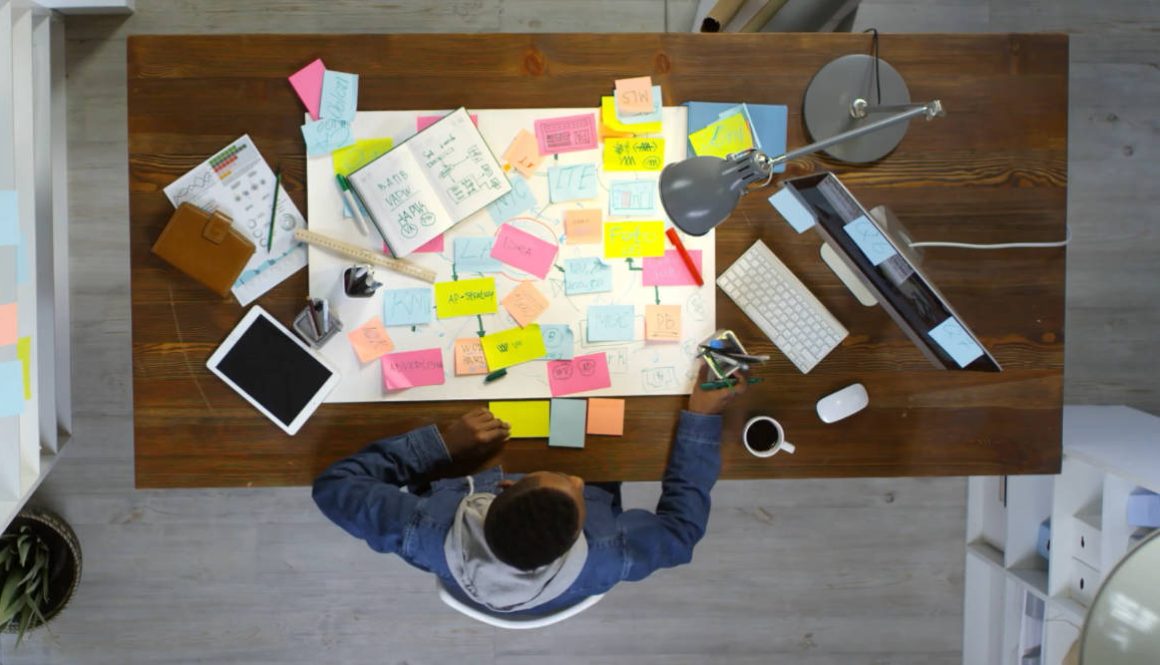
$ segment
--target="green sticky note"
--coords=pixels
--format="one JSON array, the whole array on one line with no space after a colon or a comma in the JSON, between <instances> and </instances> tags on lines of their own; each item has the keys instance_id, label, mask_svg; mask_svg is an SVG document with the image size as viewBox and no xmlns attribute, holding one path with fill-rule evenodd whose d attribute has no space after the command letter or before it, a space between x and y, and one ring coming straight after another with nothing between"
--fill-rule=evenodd
<instances>
[{"instance_id":1,"label":"green sticky note","mask_svg":"<svg viewBox=\"0 0 1160 665\"><path fill-rule=\"evenodd\" d=\"M23 366L23 394L25 400L30 400L32 396L31 369L31 337L23 337L18 340L16 348L17 357L21 362Z\"/></svg>"},{"instance_id":2,"label":"green sticky note","mask_svg":"<svg viewBox=\"0 0 1160 665\"><path fill-rule=\"evenodd\" d=\"M512 438L540 438L549 436L549 421L550 403L546 400L534 401L497 401L489 402L488 408L496 417L510 424Z\"/></svg>"},{"instance_id":3,"label":"green sticky note","mask_svg":"<svg viewBox=\"0 0 1160 665\"><path fill-rule=\"evenodd\" d=\"M551 406L549 440L548 445L554 447L583 448L585 443L585 434L587 410L587 400L579 399L551 399Z\"/></svg>"}]
</instances>

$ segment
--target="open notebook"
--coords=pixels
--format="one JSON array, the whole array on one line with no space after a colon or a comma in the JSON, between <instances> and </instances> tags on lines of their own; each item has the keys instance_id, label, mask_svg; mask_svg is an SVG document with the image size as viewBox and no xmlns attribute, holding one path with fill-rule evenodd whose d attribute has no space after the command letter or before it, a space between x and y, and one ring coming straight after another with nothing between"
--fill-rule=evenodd
<instances>
[{"instance_id":1,"label":"open notebook","mask_svg":"<svg viewBox=\"0 0 1160 665\"><path fill-rule=\"evenodd\" d=\"M510 191L511 187L498 162L464 108L460 108L348 176L351 185L395 256L403 257Z\"/></svg>"}]
</instances>

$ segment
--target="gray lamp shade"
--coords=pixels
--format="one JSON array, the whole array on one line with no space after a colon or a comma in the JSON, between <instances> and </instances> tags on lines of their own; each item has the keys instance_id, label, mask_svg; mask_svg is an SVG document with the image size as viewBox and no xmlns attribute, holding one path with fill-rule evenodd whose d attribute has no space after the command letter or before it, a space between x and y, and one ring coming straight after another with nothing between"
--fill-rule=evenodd
<instances>
[{"instance_id":1,"label":"gray lamp shade","mask_svg":"<svg viewBox=\"0 0 1160 665\"><path fill-rule=\"evenodd\" d=\"M746 173L734 162L711 156L697 156L665 167L660 177L659 191L662 204L668 216L679 229L692 236L703 236L730 216L746 189L747 182Z\"/></svg>"}]
</instances>

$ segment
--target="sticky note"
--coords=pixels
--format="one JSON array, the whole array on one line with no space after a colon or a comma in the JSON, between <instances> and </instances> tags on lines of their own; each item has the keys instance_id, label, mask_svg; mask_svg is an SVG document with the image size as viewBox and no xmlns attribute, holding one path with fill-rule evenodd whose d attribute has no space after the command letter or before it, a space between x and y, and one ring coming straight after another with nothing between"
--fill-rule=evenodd
<instances>
[{"instance_id":1,"label":"sticky note","mask_svg":"<svg viewBox=\"0 0 1160 665\"><path fill-rule=\"evenodd\" d=\"M722 111L718 115L718 119L724 119L735 114L739 114L743 116L750 130L750 135L753 143L756 148L761 149L762 145L760 133L753 120L747 103L743 103Z\"/></svg>"},{"instance_id":2,"label":"sticky note","mask_svg":"<svg viewBox=\"0 0 1160 665\"><path fill-rule=\"evenodd\" d=\"M415 249L412 253L443 253L445 246L445 238L444 234L440 234L426 243Z\"/></svg>"},{"instance_id":3,"label":"sticky note","mask_svg":"<svg viewBox=\"0 0 1160 665\"><path fill-rule=\"evenodd\" d=\"M332 156L334 171L339 174L348 175L358 169L390 151L393 146L393 138L375 138L355 141L352 145L333 151Z\"/></svg>"},{"instance_id":4,"label":"sticky note","mask_svg":"<svg viewBox=\"0 0 1160 665\"><path fill-rule=\"evenodd\" d=\"M441 348L430 348L421 350L396 353L385 355L380 359L385 390L392 390L431 385L442 385L445 379Z\"/></svg>"},{"instance_id":5,"label":"sticky note","mask_svg":"<svg viewBox=\"0 0 1160 665\"><path fill-rule=\"evenodd\" d=\"M536 137L525 129L520 129L515 136L503 154L503 159L510 164L526 177L530 178L542 162L544 156L540 154Z\"/></svg>"},{"instance_id":6,"label":"sticky note","mask_svg":"<svg viewBox=\"0 0 1160 665\"><path fill-rule=\"evenodd\" d=\"M540 324L541 332L546 350L546 357L550 360L571 360L574 355L574 334L570 326L566 324Z\"/></svg>"},{"instance_id":7,"label":"sticky note","mask_svg":"<svg viewBox=\"0 0 1160 665\"><path fill-rule=\"evenodd\" d=\"M656 134L663 130L662 121L628 124L622 123L618 118L615 106L615 99L611 96L601 97L601 125L606 130L602 133L607 137L615 137L629 135Z\"/></svg>"},{"instance_id":8,"label":"sticky note","mask_svg":"<svg viewBox=\"0 0 1160 665\"><path fill-rule=\"evenodd\" d=\"M430 323L432 319L433 306L432 301L432 289L425 287L403 289L387 290L383 292L384 313L382 319L386 326L406 326Z\"/></svg>"},{"instance_id":9,"label":"sticky note","mask_svg":"<svg viewBox=\"0 0 1160 665\"><path fill-rule=\"evenodd\" d=\"M649 221L645 222L607 222L603 225L604 239L604 258L632 258L654 256L662 256L665 250L664 223L659 221Z\"/></svg>"},{"instance_id":10,"label":"sticky note","mask_svg":"<svg viewBox=\"0 0 1160 665\"><path fill-rule=\"evenodd\" d=\"M584 448L587 406L586 399L552 399L550 406L550 428L548 446L553 447Z\"/></svg>"},{"instance_id":11,"label":"sticky note","mask_svg":"<svg viewBox=\"0 0 1160 665\"><path fill-rule=\"evenodd\" d=\"M22 241L19 229L18 198L17 192L13 190L0 190L0 246L20 246Z\"/></svg>"},{"instance_id":12,"label":"sticky note","mask_svg":"<svg viewBox=\"0 0 1160 665\"><path fill-rule=\"evenodd\" d=\"M426 129L436 122L442 119L446 115L421 115L416 118L416 131L420 132ZM470 114L469 116L472 123L478 126L478 115L474 114Z\"/></svg>"},{"instance_id":13,"label":"sticky note","mask_svg":"<svg viewBox=\"0 0 1160 665\"><path fill-rule=\"evenodd\" d=\"M24 372L22 363L18 360L0 362L0 417L14 416L22 414L24 407Z\"/></svg>"},{"instance_id":14,"label":"sticky note","mask_svg":"<svg viewBox=\"0 0 1160 665\"><path fill-rule=\"evenodd\" d=\"M551 203L557 203L575 200L596 198L597 194L597 177L595 163L548 168L549 196Z\"/></svg>"},{"instance_id":15,"label":"sticky note","mask_svg":"<svg viewBox=\"0 0 1160 665\"><path fill-rule=\"evenodd\" d=\"M961 367L965 367L985 353L958 321L953 316L948 318L929 332L929 336Z\"/></svg>"},{"instance_id":16,"label":"sticky note","mask_svg":"<svg viewBox=\"0 0 1160 665\"><path fill-rule=\"evenodd\" d=\"M669 342L679 342L681 338L681 307L677 305L645 305L645 339L650 341Z\"/></svg>"},{"instance_id":17,"label":"sticky note","mask_svg":"<svg viewBox=\"0 0 1160 665\"><path fill-rule=\"evenodd\" d=\"M340 120L348 123L353 122L357 111L358 89L358 74L353 74L328 70L324 72L319 113L320 119L327 119Z\"/></svg>"},{"instance_id":18,"label":"sticky note","mask_svg":"<svg viewBox=\"0 0 1160 665\"><path fill-rule=\"evenodd\" d=\"M878 229L864 214L857 218L843 227L845 231L855 243L870 262L876 267L897 253L886 238Z\"/></svg>"},{"instance_id":19,"label":"sticky note","mask_svg":"<svg viewBox=\"0 0 1160 665\"><path fill-rule=\"evenodd\" d=\"M322 93L323 79L326 70L322 59L316 59L289 77L289 82L304 105L313 120L319 120L319 110Z\"/></svg>"},{"instance_id":20,"label":"sticky note","mask_svg":"<svg viewBox=\"0 0 1160 665\"><path fill-rule=\"evenodd\" d=\"M754 148L751 131L744 114L735 114L719 120L689 135L689 140L697 156L709 155L724 158L731 154Z\"/></svg>"},{"instance_id":21,"label":"sticky note","mask_svg":"<svg viewBox=\"0 0 1160 665\"><path fill-rule=\"evenodd\" d=\"M536 320L549 306L549 302L537 288L531 282L522 282L503 299L502 303L507 311L521 327L525 327Z\"/></svg>"},{"instance_id":22,"label":"sticky note","mask_svg":"<svg viewBox=\"0 0 1160 665\"><path fill-rule=\"evenodd\" d=\"M502 271L503 267L501 262L491 257L490 253L494 242L494 238L488 237L458 237L453 240L453 262L455 271L459 273L490 273Z\"/></svg>"},{"instance_id":23,"label":"sticky note","mask_svg":"<svg viewBox=\"0 0 1160 665\"><path fill-rule=\"evenodd\" d=\"M547 369L550 392L554 397L610 387L611 383L606 355L602 352L587 355L577 356L570 360L548 361Z\"/></svg>"},{"instance_id":24,"label":"sticky note","mask_svg":"<svg viewBox=\"0 0 1160 665\"><path fill-rule=\"evenodd\" d=\"M0 304L14 302L17 297L18 280L17 255L22 249L15 246L0 246Z\"/></svg>"},{"instance_id":25,"label":"sticky note","mask_svg":"<svg viewBox=\"0 0 1160 665\"><path fill-rule=\"evenodd\" d=\"M590 398L588 404L587 433L595 435L623 436L625 409L625 403L624 399Z\"/></svg>"},{"instance_id":26,"label":"sticky note","mask_svg":"<svg viewBox=\"0 0 1160 665\"><path fill-rule=\"evenodd\" d=\"M568 210L564 212L565 240L566 244L599 244L602 240L602 212L597 209L583 209L581 210Z\"/></svg>"},{"instance_id":27,"label":"sticky note","mask_svg":"<svg viewBox=\"0 0 1160 665\"><path fill-rule=\"evenodd\" d=\"M394 344L380 318L376 315L354 330L350 331L347 335L354 350L361 363L367 363L393 351Z\"/></svg>"},{"instance_id":28,"label":"sticky note","mask_svg":"<svg viewBox=\"0 0 1160 665\"><path fill-rule=\"evenodd\" d=\"M616 80L614 85L617 108L623 113L650 113L653 109L653 89L651 77L643 76Z\"/></svg>"},{"instance_id":29,"label":"sticky note","mask_svg":"<svg viewBox=\"0 0 1160 665\"><path fill-rule=\"evenodd\" d=\"M31 337L21 337L17 343L17 359L21 362L23 370L23 378L24 400L30 400L32 396L31 362Z\"/></svg>"},{"instance_id":30,"label":"sticky note","mask_svg":"<svg viewBox=\"0 0 1160 665\"><path fill-rule=\"evenodd\" d=\"M676 250L665 250L661 257L645 257L642 262L642 285L647 286L697 286L695 279ZM687 250L699 274L702 272L702 250Z\"/></svg>"},{"instance_id":31,"label":"sticky note","mask_svg":"<svg viewBox=\"0 0 1160 665\"><path fill-rule=\"evenodd\" d=\"M550 430L550 402L546 400L536 400L532 401L497 401L489 402L488 408L494 416L507 423L511 426L510 434L512 438L540 438L549 436Z\"/></svg>"},{"instance_id":32,"label":"sticky note","mask_svg":"<svg viewBox=\"0 0 1160 665\"><path fill-rule=\"evenodd\" d=\"M567 295L575 295L608 292L612 291L613 274L612 267L598 258L574 258L565 261L565 291Z\"/></svg>"},{"instance_id":33,"label":"sticky note","mask_svg":"<svg viewBox=\"0 0 1160 665\"><path fill-rule=\"evenodd\" d=\"M12 303L0 304L0 346L5 346L17 343L18 329L18 310L17 303L13 302Z\"/></svg>"},{"instance_id":34,"label":"sticky note","mask_svg":"<svg viewBox=\"0 0 1160 665\"><path fill-rule=\"evenodd\" d=\"M799 199L794 189L784 186L767 200L791 226L799 234L814 226L816 222L814 215Z\"/></svg>"},{"instance_id":35,"label":"sticky note","mask_svg":"<svg viewBox=\"0 0 1160 665\"><path fill-rule=\"evenodd\" d=\"M494 223L498 225L522 213L533 209L538 205L535 196L525 180L520 176L516 175L509 178L511 190L490 204L486 208Z\"/></svg>"},{"instance_id":36,"label":"sticky note","mask_svg":"<svg viewBox=\"0 0 1160 665\"><path fill-rule=\"evenodd\" d=\"M531 324L525 327L519 327L484 336L481 340L488 368L492 372L525 362L541 358L547 355L539 325Z\"/></svg>"},{"instance_id":37,"label":"sticky note","mask_svg":"<svg viewBox=\"0 0 1160 665\"><path fill-rule=\"evenodd\" d=\"M456 339L454 347L455 369L456 375L464 376L469 375L480 375L489 373L480 338L476 337Z\"/></svg>"},{"instance_id":38,"label":"sticky note","mask_svg":"<svg viewBox=\"0 0 1160 665\"><path fill-rule=\"evenodd\" d=\"M656 181L648 180L619 180L609 183L609 217L655 216L658 185Z\"/></svg>"},{"instance_id":39,"label":"sticky note","mask_svg":"<svg viewBox=\"0 0 1160 665\"><path fill-rule=\"evenodd\" d=\"M596 148L598 139L594 113L586 113L569 116L535 120L534 127L539 152L543 155L547 155L592 149Z\"/></svg>"},{"instance_id":40,"label":"sticky note","mask_svg":"<svg viewBox=\"0 0 1160 665\"><path fill-rule=\"evenodd\" d=\"M301 129L306 145L308 156L312 157L324 155L346 146L352 145L354 141L349 123L337 120L324 119L304 124Z\"/></svg>"},{"instance_id":41,"label":"sticky note","mask_svg":"<svg viewBox=\"0 0 1160 665\"><path fill-rule=\"evenodd\" d=\"M603 154L603 166L606 171L660 171L664 168L665 142L663 138L652 138L634 137L632 138L609 138L605 140Z\"/></svg>"},{"instance_id":42,"label":"sticky note","mask_svg":"<svg viewBox=\"0 0 1160 665\"><path fill-rule=\"evenodd\" d=\"M587 342L615 341L631 341L634 337L634 308L630 305L593 305L587 309Z\"/></svg>"},{"instance_id":43,"label":"sticky note","mask_svg":"<svg viewBox=\"0 0 1160 665\"><path fill-rule=\"evenodd\" d=\"M648 123L660 123L662 120L662 94L660 85L654 85L652 88L653 103L651 112L645 113L625 113L618 109L616 111L616 118L622 124L630 127L641 124Z\"/></svg>"},{"instance_id":44,"label":"sticky note","mask_svg":"<svg viewBox=\"0 0 1160 665\"><path fill-rule=\"evenodd\" d=\"M479 278L445 282L439 282L434 285L436 315L439 319L495 313L497 309L495 281L493 277Z\"/></svg>"},{"instance_id":45,"label":"sticky note","mask_svg":"<svg viewBox=\"0 0 1160 665\"><path fill-rule=\"evenodd\" d=\"M552 266L557 252L557 245L538 238L509 224L505 224L500 230L490 253L491 257L511 266L536 276L540 279L545 279Z\"/></svg>"}]
</instances>

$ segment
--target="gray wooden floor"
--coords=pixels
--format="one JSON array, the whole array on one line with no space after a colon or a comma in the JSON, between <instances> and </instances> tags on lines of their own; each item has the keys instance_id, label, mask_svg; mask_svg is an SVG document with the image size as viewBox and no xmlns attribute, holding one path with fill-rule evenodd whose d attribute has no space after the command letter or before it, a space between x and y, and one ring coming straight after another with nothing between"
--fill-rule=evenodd
<instances>
[{"instance_id":1,"label":"gray wooden floor","mask_svg":"<svg viewBox=\"0 0 1160 665\"><path fill-rule=\"evenodd\" d=\"M60 511L77 529L86 553L84 580L74 601L52 626L14 652L11 637L0 638L3 663L506 663L698 664L933 665L960 661L964 482L960 479L728 482L717 486L709 533L691 565L617 588L596 608L564 624L531 634L499 632L458 617L438 603L431 579L346 537L319 515L304 489L212 491L133 491L132 482L124 37L134 33L413 31L635 31L686 30L697 0L425 0L297 2L290 0L140 0L132 18L71 18L68 27L76 439L36 500ZM1160 356L1151 352L1160 317L1156 306L1158 248L1154 187L1160 96L1160 4L1146 0L1011 0L865 0L856 25L892 31L1065 30L1072 33L1070 218L1074 240L1069 252L1067 401L1122 403L1160 411ZM660 492L656 483L628 486L626 502L648 507Z\"/></svg>"}]
</instances>

